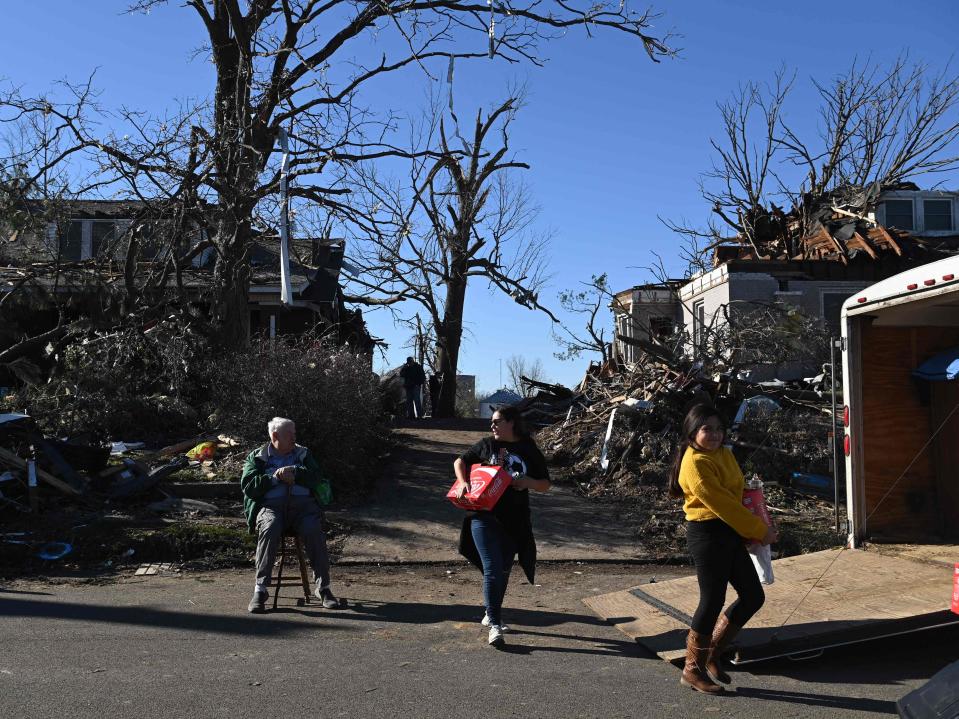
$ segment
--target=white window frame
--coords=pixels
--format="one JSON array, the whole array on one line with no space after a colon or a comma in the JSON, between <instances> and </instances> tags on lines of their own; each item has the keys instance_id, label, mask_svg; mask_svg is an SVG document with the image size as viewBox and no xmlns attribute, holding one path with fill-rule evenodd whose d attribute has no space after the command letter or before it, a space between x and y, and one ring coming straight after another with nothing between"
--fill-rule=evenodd
<instances>
[{"instance_id":1,"label":"white window frame","mask_svg":"<svg viewBox=\"0 0 959 719\"><path fill-rule=\"evenodd\" d=\"M623 313L619 314L618 333L627 338L632 338L632 318L628 315ZM635 348L631 345L620 340L623 358L627 363L631 363L635 361Z\"/></svg>"},{"instance_id":2,"label":"white window frame","mask_svg":"<svg viewBox=\"0 0 959 719\"><path fill-rule=\"evenodd\" d=\"M957 194L931 190L909 191L900 190L883 193L877 202L876 221L883 226L887 226L884 203L888 200L911 200L913 207L913 227L912 234L928 236L948 236L958 234L957 225ZM925 200L942 200L950 202L952 219L952 230L926 230L925 226L924 205Z\"/></svg>"},{"instance_id":3,"label":"white window frame","mask_svg":"<svg viewBox=\"0 0 959 719\"><path fill-rule=\"evenodd\" d=\"M956 210L954 198L950 197L923 197L920 201L922 208L922 222L923 232L929 234L940 234L947 235L955 232L956 224ZM925 215L925 203L929 201L948 202L950 209L950 221L951 227L946 230L926 230Z\"/></svg>"},{"instance_id":4,"label":"white window frame","mask_svg":"<svg viewBox=\"0 0 959 719\"><path fill-rule=\"evenodd\" d=\"M895 228L908 232L917 232L921 226L917 214L917 205L916 198L911 196L907 197L895 196L891 195L887 196L884 195L880 201L880 212L881 218L878 222L884 226L889 226L886 216L886 208L884 203L888 200L903 201L910 201L912 208L912 228Z\"/></svg>"},{"instance_id":5,"label":"white window frame","mask_svg":"<svg viewBox=\"0 0 959 719\"><path fill-rule=\"evenodd\" d=\"M65 221L68 223L67 232L69 232L69 224L80 223L81 233L80 261L91 259L93 255L93 223L112 223L118 236L126 232L132 223L131 219L117 218L104 219L84 218L72 218ZM49 223L47 227L47 239L52 251L59 254L62 238L58 235L58 223Z\"/></svg>"},{"instance_id":6,"label":"white window frame","mask_svg":"<svg viewBox=\"0 0 959 719\"><path fill-rule=\"evenodd\" d=\"M694 300L692 305L693 349L693 356L698 358L702 351L705 338L705 299Z\"/></svg>"},{"instance_id":7,"label":"white window frame","mask_svg":"<svg viewBox=\"0 0 959 719\"><path fill-rule=\"evenodd\" d=\"M819 287L819 317L824 323L826 320L825 296L828 294L844 294L847 298L851 296L867 287L869 283L838 283Z\"/></svg>"}]
</instances>

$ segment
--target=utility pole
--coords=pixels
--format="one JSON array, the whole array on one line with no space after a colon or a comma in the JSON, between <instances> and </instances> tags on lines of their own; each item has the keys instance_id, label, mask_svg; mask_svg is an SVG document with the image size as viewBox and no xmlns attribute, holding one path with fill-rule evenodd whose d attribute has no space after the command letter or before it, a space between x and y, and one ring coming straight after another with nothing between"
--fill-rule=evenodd
<instances>
[{"instance_id":1,"label":"utility pole","mask_svg":"<svg viewBox=\"0 0 959 719\"><path fill-rule=\"evenodd\" d=\"M280 298L283 305L290 306L292 302L292 293L290 277L289 224L289 205L288 182L289 160L289 140L287 131L280 126L278 133L278 138L282 151L280 178L281 205L280 240L280 261L281 289Z\"/></svg>"},{"instance_id":2,"label":"utility pole","mask_svg":"<svg viewBox=\"0 0 959 719\"><path fill-rule=\"evenodd\" d=\"M415 352L418 362L421 366L424 364L425 354L425 339L423 335L420 317L418 313L416 316L417 324L415 347Z\"/></svg>"}]
</instances>

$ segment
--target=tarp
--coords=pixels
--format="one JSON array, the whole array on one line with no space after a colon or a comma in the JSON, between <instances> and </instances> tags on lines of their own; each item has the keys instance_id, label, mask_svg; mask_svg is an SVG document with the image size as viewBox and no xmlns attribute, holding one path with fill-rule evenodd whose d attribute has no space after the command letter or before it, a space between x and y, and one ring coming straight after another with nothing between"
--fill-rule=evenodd
<instances>
[{"instance_id":1,"label":"tarp","mask_svg":"<svg viewBox=\"0 0 959 719\"><path fill-rule=\"evenodd\" d=\"M914 376L930 381L944 381L955 380L959 374L959 346L940 353L925 361L913 372Z\"/></svg>"}]
</instances>

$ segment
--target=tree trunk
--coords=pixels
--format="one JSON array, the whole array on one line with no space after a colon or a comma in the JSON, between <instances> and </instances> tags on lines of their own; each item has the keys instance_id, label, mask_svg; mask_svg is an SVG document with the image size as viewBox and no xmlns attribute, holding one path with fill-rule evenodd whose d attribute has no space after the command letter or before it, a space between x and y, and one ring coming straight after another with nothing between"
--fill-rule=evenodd
<instances>
[{"instance_id":1,"label":"tree trunk","mask_svg":"<svg viewBox=\"0 0 959 719\"><path fill-rule=\"evenodd\" d=\"M238 350L247 346L249 339L249 301L248 297L250 276L249 251L251 235L249 222L235 223L224 217L218 225L219 253L214 272L214 283L212 301L212 312L217 342L223 349Z\"/></svg>"},{"instance_id":2,"label":"tree trunk","mask_svg":"<svg viewBox=\"0 0 959 719\"><path fill-rule=\"evenodd\" d=\"M452 273L454 279L447 283L447 288L442 325L437 328L437 341L438 347L437 360L440 378L440 388L437 402L433 412L435 417L454 417L456 408L456 381L459 349L461 344L466 290L466 260L457 262Z\"/></svg>"},{"instance_id":3,"label":"tree trunk","mask_svg":"<svg viewBox=\"0 0 959 719\"><path fill-rule=\"evenodd\" d=\"M252 53L239 49L240 38L230 30L229 14L224 3L215 3L214 28L210 31L217 71L214 118L216 142L214 160L218 179L222 186L218 198L217 234L214 241L218 254L214 272L211 313L214 327L214 338L224 350L238 350L247 346L249 338L249 302L248 295L251 271L249 260L252 237L252 221L258 176L265 148L253 149L254 132L259 126L253 121L251 103Z\"/></svg>"}]
</instances>

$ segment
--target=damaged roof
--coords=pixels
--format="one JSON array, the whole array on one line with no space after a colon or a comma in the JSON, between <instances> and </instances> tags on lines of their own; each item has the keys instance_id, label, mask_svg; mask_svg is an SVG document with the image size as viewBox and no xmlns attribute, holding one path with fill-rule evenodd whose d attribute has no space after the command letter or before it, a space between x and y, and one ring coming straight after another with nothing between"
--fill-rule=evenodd
<instances>
[{"instance_id":1,"label":"damaged roof","mask_svg":"<svg viewBox=\"0 0 959 719\"><path fill-rule=\"evenodd\" d=\"M818 196L804 195L799 205L787 213L773 204L770 209L758 207L740 219L741 224L750 228L750 232L721 241L713 246L713 266L734 260L825 260L845 264L860 256L874 261L886 254L926 262L959 252L959 234L939 233L928 235L885 226L877 222L875 210L892 193L901 193L891 199L898 199L923 192L913 183L898 183L882 187L874 184L867 187L843 186ZM958 193L942 192L936 195L950 199L959 197Z\"/></svg>"}]
</instances>

